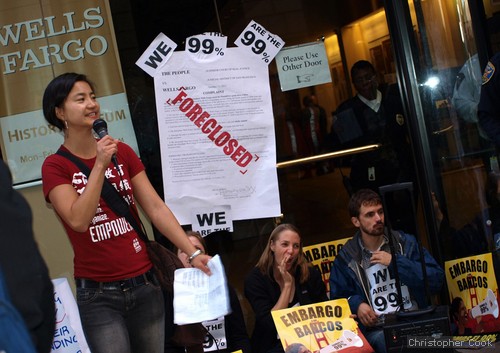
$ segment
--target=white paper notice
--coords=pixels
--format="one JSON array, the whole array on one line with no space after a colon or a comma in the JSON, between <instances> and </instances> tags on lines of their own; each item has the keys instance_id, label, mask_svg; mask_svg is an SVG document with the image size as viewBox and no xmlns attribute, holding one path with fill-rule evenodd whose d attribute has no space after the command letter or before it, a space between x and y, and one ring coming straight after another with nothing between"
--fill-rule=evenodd
<instances>
[{"instance_id":1,"label":"white paper notice","mask_svg":"<svg viewBox=\"0 0 500 353\"><path fill-rule=\"evenodd\" d=\"M324 43L321 41L310 43L284 48L276 55L276 64L278 69L278 73L282 91L285 91L318 85L332 82L329 64Z\"/></svg>"},{"instance_id":2,"label":"white paper notice","mask_svg":"<svg viewBox=\"0 0 500 353\"><path fill-rule=\"evenodd\" d=\"M190 224L192 220L192 210L217 205L231 205L233 220L273 217L281 214L277 177L274 123L267 66L247 57L241 48L226 48L223 56L212 62L200 63L184 52L175 52L155 78L155 87L165 200L181 224Z\"/></svg>"},{"instance_id":3,"label":"white paper notice","mask_svg":"<svg viewBox=\"0 0 500 353\"><path fill-rule=\"evenodd\" d=\"M174 323L182 325L183 324L195 323L214 319L226 315L231 311L230 306L226 278L223 266L219 255L216 255L207 263L212 273L209 277L200 270L195 268L184 268L175 270L174 283L174 298L173 302L174 312Z\"/></svg>"}]
</instances>

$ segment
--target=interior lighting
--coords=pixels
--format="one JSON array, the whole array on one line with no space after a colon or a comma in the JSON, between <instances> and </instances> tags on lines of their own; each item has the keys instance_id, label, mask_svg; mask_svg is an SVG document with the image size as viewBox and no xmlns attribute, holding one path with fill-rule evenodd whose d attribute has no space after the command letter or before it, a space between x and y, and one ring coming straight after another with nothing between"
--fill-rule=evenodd
<instances>
[{"instance_id":1,"label":"interior lighting","mask_svg":"<svg viewBox=\"0 0 500 353\"><path fill-rule=\"evenodd\" d=\"M440 83L440 79L436 76L431 76L427 79L428 80L421 85L426 86L432 89L436 88L439 84Z\"/></svg>"}]
</instances>

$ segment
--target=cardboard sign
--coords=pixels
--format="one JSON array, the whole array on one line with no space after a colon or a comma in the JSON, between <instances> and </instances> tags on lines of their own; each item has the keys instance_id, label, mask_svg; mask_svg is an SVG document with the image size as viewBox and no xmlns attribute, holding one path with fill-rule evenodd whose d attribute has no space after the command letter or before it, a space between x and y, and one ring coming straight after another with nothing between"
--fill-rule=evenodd
<instances>
[{"instance_id":1,"label":"cardboard sign","mask_svg":"<svg viewBox=\"0 0 500 353\"><path fill-rule=\"evenodd\" d=\"M351 317L351 312L346 298L335 300L273 311L271 313L279 336L285 352L295 350L294 347L301 345L311 352L330 353L342 351L346 353L350 352L363 353L373 352L371 345L367 342L364 336L358 328L356 321Z\"/></svg>"},{"instance_id":2,"label":"cardboard sign","mask_svg":"<svg viewBox=\"0 0 500 353\"><path fill-rule=\"evenodd\" d=\"M450 319L453 327L457 318L461 319L465 325L466 329L464 333L452 332L453 336L461 336L457 339L469 338L474 334L476 339L487 339L490 341L499 341L500 335L499 292L493 261L491 253L479 255L467 257L445 262L445 269L447 284L451 302L457 298L461 298L465 307L465 311L457 314L456 319L452 312Z\"/></svg>"},{"instance_id":3,"label":"cardboard sign","mask_svg":"<svg viewBox=\"0 0 500 353\"><path fill-rule=\"evenodd\" d=\"M335 258L342 247L350 238L346 238L342 239L318 244L304 247L303 248L304 255L308 261L316 268L320 271L323 280L326 288L327 295L329 298L329 282L331 267Z\"/></svg>"}]
</instances>

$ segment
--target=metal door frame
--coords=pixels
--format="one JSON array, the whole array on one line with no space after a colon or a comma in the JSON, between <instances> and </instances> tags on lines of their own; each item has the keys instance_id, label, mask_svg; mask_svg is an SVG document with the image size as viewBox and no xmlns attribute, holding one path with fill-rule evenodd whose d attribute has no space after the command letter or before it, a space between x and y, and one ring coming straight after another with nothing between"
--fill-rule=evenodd
<instances>
[{"instance_id":1,"label":"metal door frame","mask_svg":"<svg viewBox=\"0 0 500 353\"><path fill-rule=\"evenodd\" d=\"M419 54L414 48L418 48L413 31L413 25L411 21L409 6L407 1L397 1L385 0L384 4L389 31L393 46L399 88L408 125L419 192L422 203L425 226L425 232L427 236L427 242L433 255L439 263L443 263L443 255L439 240L439 231L434 211L434 205L431 192L439 190L429 142L419 89L419 82L418 78L423 79L426 73L418 71L420 67L427 67L418 62ZM419 22L424 20L417 15ZM417 0L414 5L418 6Z\"/></svg>"}]
</instances>

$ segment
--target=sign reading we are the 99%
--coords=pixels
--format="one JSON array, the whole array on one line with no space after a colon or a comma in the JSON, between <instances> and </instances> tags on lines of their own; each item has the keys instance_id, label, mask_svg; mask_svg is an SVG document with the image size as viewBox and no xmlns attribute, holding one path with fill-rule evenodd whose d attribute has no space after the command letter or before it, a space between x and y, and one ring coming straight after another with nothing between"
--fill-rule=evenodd
<instances>
[{"instance_id":1,"label":"sign reading we are the 99%","mask_svg":"<svg viewBox=\"0 0 500 353\"><path fill-rule=\"evenodd\" d=\"M269 64L283 47L285 42L278 36L267 31L263 26L252 20L236 40L235 43L238 47L246 49L249 54L255 57L265 64Z\"/></svg>"}]
</instances>

